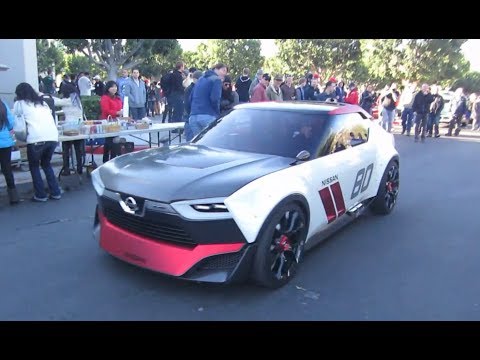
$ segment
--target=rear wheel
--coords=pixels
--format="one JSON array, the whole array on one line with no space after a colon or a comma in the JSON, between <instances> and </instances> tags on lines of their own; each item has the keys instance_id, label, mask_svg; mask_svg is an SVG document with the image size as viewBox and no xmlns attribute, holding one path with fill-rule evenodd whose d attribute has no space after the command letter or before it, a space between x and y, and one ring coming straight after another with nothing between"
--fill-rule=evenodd
<instances>
[{"instance_id":1,"label":"rear wheel","mask_svg":"<svg viewBox=\"0 0 480 360\"><path fill-rule=\"evenodd\" d=\"M393 210L396 204L398 194L399 190L399 166L397 161L391 160L388 164L382 177L377 195L374 200L372 204L372 211L377 214L384 215L390 214Z\"/></svg>"},{"instance_id":2,"label":"rear wheel","mask_svg":"<svg viewBox=\"0 0 480 360\"><path fill-rule=\"evenodd\" d=\"M277 288L286 284L295 274L302 259L307 232L307 223L305 214L301 207L295 203L288 203L275 209L267 219L258 237L258 246L254 261L252 275L255 282L260 285L271 288Z\"/></svg>"}]
</instances>

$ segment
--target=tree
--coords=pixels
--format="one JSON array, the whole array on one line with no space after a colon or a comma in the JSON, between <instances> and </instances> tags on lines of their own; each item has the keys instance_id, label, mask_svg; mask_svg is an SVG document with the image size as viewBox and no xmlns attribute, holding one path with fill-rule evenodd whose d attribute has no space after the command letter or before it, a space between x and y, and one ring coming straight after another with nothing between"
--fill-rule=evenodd
<instances>
[{"instance_id":1,"label":"tree","mask_svg":"<svg viewBox=\"0 0 480 360\"><path fill-rule=\"evenodd\" d=\"M187 51L183 52L182 57L185 62L187 67L194 67L200 70L204 70L208 68L209 66L209 61L201 57L203 56L204 50L203 50L206 45L204 44L200 44L197 49L197 51Z\"/></svg>"},{"instance_id":2,"label":"tree","mask_svg":"<svg viewBox=\"0 0 480 360\"><path fill-rule=\"evenodd\" d=\"M360 62L366 71L357 71L355 78L363 82L370 83L376 86L383 86L390 83L399 81L405 78L405 56L404 52L405 42L400 39L369 39L365 40L361 40L362 57Z\"/></svg>"},{"instance_id":3,"label":"tree","mask_svg":"<svg viewBox=\"0 0 480 360\"><path fill-rule=\"evenodd\" d=\"M62 45L46 39L36 39L37 58L37 62L38 72L46 72L50 68L54 69L58 73L63 72L65 65L64 53Z\"/></svg>"},{"instance_id":4,"label":"tree","mask_svg":"<svg viewBox=\"0 0 480 360\"><path fill-rule=\"evenodd\" d=\"M166 56L178 43L176 39L65 39L60 40L65 46L68 52L73 54L78 52L82 53L90 59L91 61L107 71L107 79L112 80L116 80L119 69L130 69L140 65L155 55L161 55Z\"/></svg>"},{"instance_id":5,"label":"tree","mask_svg":"<svg viewBox=\"0 0 480 360\"><path fill-rule=\"evenodd\" d=\"M278 57L274 56L274 57L267 58L264 63L263 68L264 72L271 74L274 76L277 74L282 75L289 73L288 68ZM252 76L254 76L255 72L254 73L253 71Z\"/></svg>"},{"instance_id":6,"label":"tree","mask_svg":"<svg viewBox=\"0 0 480 360\"><path fill-rule=\"evenodd\" d=\"M148 59L141 65L139 67L141 74L149 77L153 77L159 79L161 74L164 74L175 67L176 62L183 59L182 53L183 53L181 46L177 43L166 55L160 54L154 55ZM189 66L187 62L185 66Z\"/></svg>"},{"instance_id":7,"label":"tree","mask_svg":"<svg viewBox=\"0 0 480 360\"><path fill-rule=\"evenodd\" d=\"M217 39L215 40L208 40L206 44L202 43L197 48L196 54L188 53L189 59L193 64L191 65L203 70L213 67L217 63L221 62L228 66L230 75L235 78L242 74L243 68L248 67L252 72L256 72L262 66L264 59L261 55L261 42L257 39Z\"/></svg>"},{"instance_id":8,"label":"tree","mask_svg":"<svg viewBox=\"0 0 480 360\"><path fill-rule=\"evenodd\" d=\"M459 79L455 80L451 86L453 91L460 87L462 87L466 93L480 92L480 72L469 72L463 77Z\"/></svg>"},{"instance_id":9,"label":"tree","mask_svg":"<svg viewBox=\"0 0 480 360\"><path fill-rule=\"evenodd\" d=\"M470 67L461 50L461 47L468 39L411 39L406 41L405 54L403 61L404 70L406 79L416 80L421 82L434 83L434 82L445 83L461 77L468 72Z\"/></svg>"},{"instance_id":10,"label":"tree","mask_svg":"<svg viewBox=\"0 0 480 360\"><path fill-rule=\"evenodd\" d=\"M106 74L105 70L101 68L97 65L91 62L89 58L83 55L77 55L67 54L66 59L65 73L70 74L78 74L79 72L83 72L87 71L91 74L96 75L100 75L102 79L105 79Z\"/></svg>"},{"instance_id":11,"label":"tree","mask_svg":"<svg viewBox=\"0 0 480 360\"><path fill-rule=\"evenodd\" d=\"M322 81L324 81L332 76L343 77L353 72L361 58L361 52L360 41L357 39L281 39L276 41L279 50L278 55L279 59L287 66L289 72L297 76L305 76L306 71L318 72Z\"/></svg>"}]
</instances>

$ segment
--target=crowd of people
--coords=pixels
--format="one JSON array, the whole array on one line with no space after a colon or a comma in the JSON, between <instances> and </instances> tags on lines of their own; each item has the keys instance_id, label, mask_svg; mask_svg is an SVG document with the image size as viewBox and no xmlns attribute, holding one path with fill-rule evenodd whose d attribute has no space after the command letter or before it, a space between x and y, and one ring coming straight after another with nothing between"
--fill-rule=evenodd
<instances>
[{"instance_id":1,"label":"crowd of people","mask_svg":"<svg viewBox=\"0 0 480 360\"><path fill-rule=\"evenodd\" d=\"M27 83L20 83L15 90L16 98L13 113L4 102L0 101L0 166L6 181L10 203L15 205L19 200L11 167L11 152L15 142L13 134L16 119L22 118L28 129L26 137L28 162L34 189L33 201L42 202L61 199L61 190L50 163L58 142L58 133L54 118L55 107L62 107L66 122L76 122L84 118L82 96L100 95L100 119L121 117L127 105L131 119L139 120L147 116L162 115L162 122L185 122L185 138L189 141L217 118L226 115L236 104L250 102L275 101L319 101L345 103L358 105L370 114L378 110L381 126L390 133L394 119L400 113L402 122L402 134L409 136L414 125L414 141L424 141L426 137L440 137L439 120L445 104L438 85L422 84L418 92L416 83L410 83L399 89L395 83L375 92L372 84L365 84L358 88L355 82L349 82L348 87L343 80L330 77L322 86L319 74L308 73L295 81L291 75L270 75L259 68L252 80L249 68L245 68L235 82L228 73L228 65L220 63L204 71L194 68L187 69L182 61L178 61L173 69L161 77L160 81L153 81L141 75L138 68L133 68L130 74L125 68L118 79L105 82L98 75L91 79L88 72L71 75L65 74L57 89L50 69L45 77L39 79L39 92ZM473 119L472 129L480 132L480 96L472 93L469 98L460 87L450 103L452 117L445 136L458 136L462 127L462 118ZM63 160L63 175L70 175L70 148L74 147L77 161L76 172L81 174L85 155L84 140L62 142ZM114 157L112 138L106 138L104 146L103 163ZM40 171L40 167L44 171L50 194L46 194Z\"/></svg>"}]
</instances>

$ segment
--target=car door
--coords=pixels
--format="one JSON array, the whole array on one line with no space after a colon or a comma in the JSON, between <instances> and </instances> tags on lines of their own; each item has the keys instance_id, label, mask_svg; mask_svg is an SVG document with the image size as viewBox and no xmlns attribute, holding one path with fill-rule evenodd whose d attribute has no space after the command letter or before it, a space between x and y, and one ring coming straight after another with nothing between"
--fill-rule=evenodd
<instances>
[{"instance_id":1,"label":"car door","mask_svg":"<svg viewBox=\"0 0 480 360\"><path fill-rule=\"evenodd\" d=\"M362 193L369 187L374 165L374 149L369 141L369 131L370 121L362 118L359 114L343 114L329 117L324 139L316 159L311 160L312 172L312 187L318 195L314 202L317 215L312 221L312 232L318 231L332 223L363 199Z\"/></svg>"}]
</instances>

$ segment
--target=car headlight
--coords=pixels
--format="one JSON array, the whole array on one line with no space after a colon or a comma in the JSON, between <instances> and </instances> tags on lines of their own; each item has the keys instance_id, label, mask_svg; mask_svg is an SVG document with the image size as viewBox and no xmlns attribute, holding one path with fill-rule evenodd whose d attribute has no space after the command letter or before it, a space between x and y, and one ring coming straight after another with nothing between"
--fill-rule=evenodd
<instances>
[{"instance_id":1,"label":"car headlight","mask_svg":"<svg viewBox=\"0 0 480 360\"><path fill-rule=\"evenodd\" d=\"M198 211L203 212L228 212L228 210L225 204L223 203L216 203L212 204L195 204L191 205L191 207Z\"/></svg>"},{"instance_id":2,"label":"car headlight","mask_svg":"<svg viewBox=\"0 0 480 360\"><path fill-rule=\"evenodd\" d=\"M97 196L102 196L104 192L105 188L105 186L100 176L99 169L100 168L96 168L91 174L92 179L92 183L96 192L99 195Z\"/></svg>"},{"instance_id":3,"label":"car headlight","mask_svg":"<svg viewBox=\"0 0 480 360\"><path fill-rule=\"evenodd\" d=\"M232 217L227 207L224 203L225 198L212 198L208 199L201 199L191 200L176 202L170 204L180 215L186 218L193 220L209 220L228 219Z\"/></svg>"}]
</instances>

